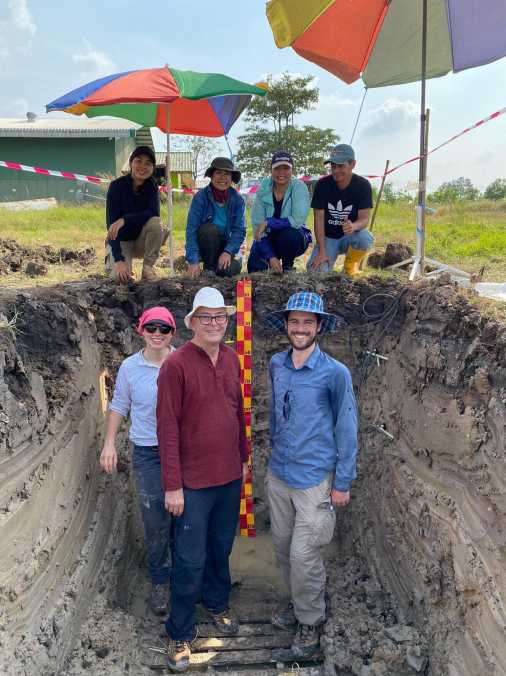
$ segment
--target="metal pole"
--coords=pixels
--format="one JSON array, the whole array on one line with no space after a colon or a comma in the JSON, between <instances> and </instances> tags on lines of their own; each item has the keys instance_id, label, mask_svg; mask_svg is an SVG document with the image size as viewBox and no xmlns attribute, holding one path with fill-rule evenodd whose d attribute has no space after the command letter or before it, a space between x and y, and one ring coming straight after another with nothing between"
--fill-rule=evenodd
<instances>
[{"instance_id":1,"label":"metal pole","mask_svg":"<svg viewBox=\"0 0 506 676\"><path fill-rule=\"evenodd\" d=\"M166 113L166 170L165 175L166 179L167 201L168 220L167 224L168 232L169 258L171 274L174 272L173 232L173 211L172 194L171 171L170 148L170 104L167 104Z\"/></svg>"},{"instance_id":2,"label":"metal pole","mask_svg":"<svg viewBox=\"0 0 506 676\"><path fill-rule=\"evenodd\" d=\"M365 87L362 100L359 109L356 119L353 131L351 137L350 142L350 146L353 142L354 138L358 125L364 104L368 89L366 88Z\"/></svg>"},{"instance_id":3,"label":"metal pole","mask_svg":"<svg viewBox=\"0 0 506 676\"><path fill-rule=\"evenodd\" d=\"M425 138L426 126L426 110L425 106L426 92L427 48L427 28L428 0L423 0L422 13L422 35L421 58L421 93L420 116L420 147L419 178L418 201L416 215L416 245L415 260L410 275L410 281L419 275L423 275L424 261L425 237L425 203L426 187L425 183L426 175L426 160L425 156L426 144Z\"/></svg>"}]
</instances>

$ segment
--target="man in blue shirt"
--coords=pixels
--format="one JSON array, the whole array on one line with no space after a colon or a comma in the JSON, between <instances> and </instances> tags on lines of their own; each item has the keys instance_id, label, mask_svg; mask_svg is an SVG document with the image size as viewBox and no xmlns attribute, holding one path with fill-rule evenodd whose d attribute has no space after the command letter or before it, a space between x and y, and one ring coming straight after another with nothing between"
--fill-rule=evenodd
<instances>
[{"instance_id":1,"label":"man in blue shirt","mask_svg":"<svg viewBox=\"0 0 506 676\"><path fill-rule=\"evenodd\" d=\"M272 395L270 410L270 431L271 453L266 481L274 549L285 582L290 593L290 603L273 614L272 623L279 628L287 629L297 622L298 628L291 649L292 657L309 657L318 649L320 628L326 617L325 596L326 576L321 547L331 541L335 524L335 510L348 505L350 498L350 484L356 477L357 433L357 411L351 376L347 367L320 350L316 342L317 333L328 333L343 323L341 319L324 311L322 298L315 293L299 292L290 297L285 309L266 315L266 322L270 327L287 333L291 348L272 357L270 364Z\"/></svg>"}]
</instances>

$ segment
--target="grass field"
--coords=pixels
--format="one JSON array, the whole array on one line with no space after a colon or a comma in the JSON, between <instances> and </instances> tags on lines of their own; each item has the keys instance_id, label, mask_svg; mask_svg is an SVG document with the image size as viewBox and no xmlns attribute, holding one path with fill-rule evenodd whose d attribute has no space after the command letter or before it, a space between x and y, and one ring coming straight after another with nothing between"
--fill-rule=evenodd
<instances>
[{"instance_id":1,"label":"grass field","mask_svg":"<svg viewBox=\"0 0 506 676\"><path fill-rule=\"evenodd\" d=\"M464 202L440 207L434 215L427 217L427 255L470 272L477 272L485 265L484 281L504 281L506 274L506 202L480 202ZM75 279L87 274L102 272L102 254L105 234L104 209L101 205L72 206L60 205L47 211L34 211L12 212L0 209L0 238L13 238L23 245L34 246L49 244L55 247L65 247L76 249L91 245L95 247L98 261L84 271L76 266L54 266L47 276L35 279L37 284L45 284ZM415 213L413 205L399 202L394 204L381 203L374 228L377 249L382 249L388 242L400 242L415 246ZM184 252L184 230L190 198L175 202L174 209L174 237L176 256ZM0 278L0 284L18 285L27 283L27 279L21 273ZM166 209L162 206L162 218L166 220ZM251 229L248 223L248 240L251 241ZM312 214L308 225L312 226ZM166 248L161 254L166 255Z\"/></svg>"}]
</instances>

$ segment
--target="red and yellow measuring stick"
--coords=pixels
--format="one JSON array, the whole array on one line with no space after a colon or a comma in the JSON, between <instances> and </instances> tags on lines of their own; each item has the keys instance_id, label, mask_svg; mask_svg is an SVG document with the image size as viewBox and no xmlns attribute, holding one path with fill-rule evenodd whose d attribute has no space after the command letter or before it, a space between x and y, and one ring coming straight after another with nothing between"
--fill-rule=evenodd
<instances>
[{"instance_id":1,"label":"red and yellow measuring stick","mask_svg":"<svg viewBox=\"0 0 506 676\"><path fill-rule=\"evenodd\" d=\"M237 299L236 330L236 349L239 357L241 369L241 384L243 396L246 425L246 433L249 457L248 461L249 469L247 478L242 488L240 507L240 532L242 536L255 537L256 533L254 517L253 504L252 469L251 428L252 392L252 281L247 279L237 281L236 293Z\"/></svg>"}]
</instances>

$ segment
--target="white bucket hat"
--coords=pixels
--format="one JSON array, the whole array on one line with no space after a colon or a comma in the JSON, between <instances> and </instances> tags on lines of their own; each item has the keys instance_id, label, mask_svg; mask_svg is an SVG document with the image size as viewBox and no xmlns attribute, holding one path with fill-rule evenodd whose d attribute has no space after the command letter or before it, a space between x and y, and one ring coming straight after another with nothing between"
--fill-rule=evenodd
<instances>
[{"instance_id":1,"label":"white bucket hat","mask_svg":"<svg viewBox=\"0 0 506 676\"><path fill-rule=\"evenodd\" d=\"M204 307L214 309L224 308L228 316L234 315L236 312L236 306L227 306L222 294L218 289L211 287L202 287L196 294L194 298L192 310L185 316L184 321L186 327L190 329L190 320L191 318L199 307Z\"/></svg>"}]
</instances>

